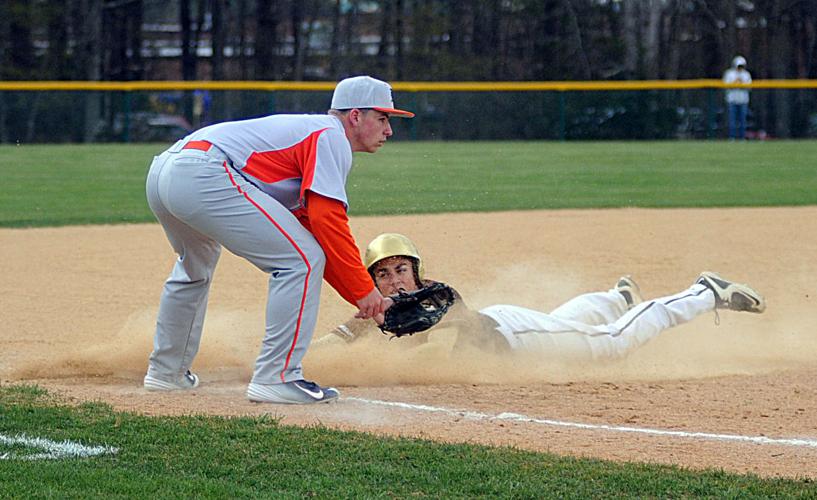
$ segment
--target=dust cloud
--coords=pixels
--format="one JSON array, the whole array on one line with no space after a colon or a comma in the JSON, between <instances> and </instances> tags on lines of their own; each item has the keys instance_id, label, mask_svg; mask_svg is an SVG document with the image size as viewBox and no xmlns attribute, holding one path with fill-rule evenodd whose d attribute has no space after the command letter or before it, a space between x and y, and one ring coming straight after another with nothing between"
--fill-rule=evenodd
<instances>
[{"instance_id":1,"label":"dust cloud","mask_svg":"<svg viewBox=\"0 0 817 500\"><path fill-rule=\"evenodd\" d=\"M817 338L801 330L803 325L817 321L817 315L797 317L796 321L771 324L759 315L722 311L717 315L708 313L688 324L671 329L625 358L611 361L570 361L561 359L558 352L519 352L504 354L454 346L458 333L453 329L436 329L412 338L390 338L376 330L356 342L348 343L330 334L314 339L304 363L307 376L326 384L353 386L432 385L441 384L511 384L562 383L580 381L645 381L762 373L786 368L809 367L817 353ZM75 378L113 378L140 382L147 365L156 310L145 309L129 316L120 330L114 335L102 336L92 333L68 346L51 359L22 363L10 374L12 379ZM215 309L208 312L201 350L193 367L205 380L244 382L249 380L261 339L262 315L244 311ZM520 303L550 302L555 295L577 286L559 284L517 297ZM492 304L491 294L485 290L475 294L475 304ZM514 266L521 276L527 275L521 266Z\"/></svg>"}]
</instances>

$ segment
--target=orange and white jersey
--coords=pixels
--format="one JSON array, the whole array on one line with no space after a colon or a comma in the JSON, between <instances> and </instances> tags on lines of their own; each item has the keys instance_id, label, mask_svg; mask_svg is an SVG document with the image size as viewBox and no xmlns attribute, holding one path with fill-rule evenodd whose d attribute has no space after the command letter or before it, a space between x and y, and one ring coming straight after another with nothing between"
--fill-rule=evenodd
<instances>
[{"instance_id":1,"label":"orange and white jersey","mask_svg":"<svg viewBox=\"0 0 817 500\"><path fill-rule=\"evenodd\" d=\"M340 201L348 208L348 202L345 185L352 166L352 150L340 120L330 115L291 115L281 114L246 120L219 123L199 129L185 138L184 142L199 140L210 142L224 152L238 171L248 180L292 211L303 208L306 190Z\"/></svg>"}]
</instances>

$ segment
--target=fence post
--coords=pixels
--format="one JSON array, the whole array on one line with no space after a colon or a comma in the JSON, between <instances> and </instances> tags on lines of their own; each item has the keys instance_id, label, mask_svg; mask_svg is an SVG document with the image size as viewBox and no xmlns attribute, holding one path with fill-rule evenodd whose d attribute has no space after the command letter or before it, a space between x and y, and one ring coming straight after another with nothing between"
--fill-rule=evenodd
<instances>
[{"instance_id":1,"label":"fence post","mask_svg":"<svg viewBox=\"0 0 817 500\"><path fill-rule=\"evenodd\" d=\"M565 141L566 131L566 112L565 91L558 91L559 99L559 137L560 141Z\"/></svg>"},{"instance_id":2,"label":"fence post","mask_svg":"<svg viewBox=\"0 0 817 500\"><path fill-rule=\"evenodd\" d=\"M123 98L123 134L122 138L123 142L128 143L129 141L129 137L131 106L131 95L130 91L125 90Z\"/></svg>"},{"instance_id":3,"label":"fence post","mask_svg":"<svg viewBox=\"0 0 817 500\"><path fill-rule=\"evenodd\" d=\"M410 138L413 142L417 140L417 129L416 122L420 114L417 107L417 95L416 91L412 93L411 107L410 109L416 113L415 117L409 121L410 133Z\"/></svg>"},{"instance_id":4,"label":"fence post","mask_svg":"<svg viewBox=\"0 0 817 500\"><path fill-rule=\"evenodd\" d=\"M707 139L712 139L714 135L717 126L716 121L716 116L714 100L715 89L709 88L707 91L707 118L706 135Z\"/></svg>"}]
</instances>

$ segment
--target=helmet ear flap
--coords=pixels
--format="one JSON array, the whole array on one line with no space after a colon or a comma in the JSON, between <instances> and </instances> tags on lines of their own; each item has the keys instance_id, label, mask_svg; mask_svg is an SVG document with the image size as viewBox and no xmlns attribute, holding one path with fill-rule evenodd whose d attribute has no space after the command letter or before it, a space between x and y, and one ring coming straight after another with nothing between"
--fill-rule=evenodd
<instances>
[{"instance_id":1,"label":"helmet ear flap","mask_svg":"<svg viewBox=\"0 0 817 500\"><path fill-rule=\"evenodd\" d=\"M423 288L422 278L420 272L420 268L421 264L419 260L420 259L412 258L412 265L415 282L418 288Z\"/></svg>"}]
</instances>

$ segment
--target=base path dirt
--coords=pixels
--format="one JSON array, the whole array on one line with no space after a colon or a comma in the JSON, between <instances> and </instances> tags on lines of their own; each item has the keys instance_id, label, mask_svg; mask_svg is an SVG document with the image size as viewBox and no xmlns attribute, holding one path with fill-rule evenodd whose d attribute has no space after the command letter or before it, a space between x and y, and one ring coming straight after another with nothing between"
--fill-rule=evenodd
<instances>
[{"instance_id":1,"label":"base path dirt","mask_svg":"<svg viewBox=\"0 0 817 500\"><path fill-rule=\"evenodd\" d=\"M641 209L537 211L353 218L352 227L361 246L381 232L403 232L418 243L429 277L454 284L473 309L503 302L548 311L577 294L610 288L620 275L633 274L649 298L683 290L705 269L752 285L766 296L769 308L763 316L723 311L667 331L624 360L609 363L559 364L532 356L503 357L485 354L452 357L447 349L425 351L422 356L406 354L405 346L384 337L354 345L310 350L304 362L306 376L341 389L341 401L328 405L297 407L251 404L243 397L262 336L266 275L225 251L215 275L201 350L193 367L203 380L200 389L186 393L155 394L140 388L152 342L159 292L175 259L158 224L0 230L1 297L0 378L3 384L34 382L76 400L102 400L118 409L147 414L275 415L285 424L316 424L388 435L414 436L443 441L505 445L569 455L749 472L764 476L817 477L817 311L814 297L817 280L817 207L794 208L653 210ZM355 311L325 285L316 340Z\"/></svg>"}]
</instances>

